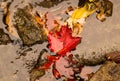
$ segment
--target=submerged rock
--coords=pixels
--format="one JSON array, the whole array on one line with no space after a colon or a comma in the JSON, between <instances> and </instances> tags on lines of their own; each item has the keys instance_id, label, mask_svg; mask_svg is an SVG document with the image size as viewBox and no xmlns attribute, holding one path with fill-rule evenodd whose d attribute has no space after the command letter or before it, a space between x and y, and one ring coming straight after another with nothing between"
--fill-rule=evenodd
<instances>
[{"instance_id":1,"label":"submerged rock","mask_svg":"<svg viewBox=\"0 0 120 81\"><path fill-rule=\"evenodd\" d=\"M30 81L34 81L39 78L43 76L44 74L45 76L45 70L43 70L33 69L31 73L30 74Z\"/></svg>"},{"instance_id":2,"label":"submerged rock","mask_svg":"<svg viewBox=\"0 0 120 81\"><path fill-rule=\"evenodd\" d=\"M6 45L6 44L11 42L11 40L9 36L8 37L8 33L7 35L3 30L4 29L0 29L0 46L2 44Z\"/></svg>"},{"instance_id":3,"label":"submerged rock","mask_svg":"<svg viewBox=\"0 0 120 81\"><path fill-rule=\"evenodd\" d=\"M35 14L32 13L32 6L28 5L30 6L23 7L25 8L18 8L16 12L14 14L14 20L13 18L14 22L14 25L17 30L18 34L23 42L23 46L24 45L30 46L37 43L43 43L46 39L47 37L44 29L42 25L38 24L36 20L35 19Z\"/></svg>"},{"instance_id":4,"label":"submerged rock","mask_svg":"<svg viewBox=\"0 0 120 81\"><path fill-rule=\"evenodd\" d=\"M109 61L107 62L102 66L101 67L93 76L89 81L120 81L120 76L119 78L120 74L120 65L115 63L116 62L111 62Z\"/></svg>"},{"instance_id":5,"label":"submerged rock","mask_svg":"<svg viewBox=\"0 0 120 81\"><path fill-rule=\"evenodd\" d=\"M41 2L36 2L36 5L43 6L41 7L49 8L54 6L57 5L63 1L66 1L64 0L45 0Z\"/></svg>"},{"instance_id":6,"label":"submerged rock","mask_svg":"<svg viewBox=\"0 0 120 81\"><path fill-rule=\"evenodd\" d=\"M43 65L47 62L45 58L44 57L45 55L43 54L46 54L47 50L45 49L43 49L40 53L36 62L32 69L31 68L30 75L30 81L34 81L39 78L43 76L44 74L45 76L45 69L39 69L39 67Z\"/></svg>"},{"instance_id":7,"label":"submerged rock","mask_svg":"<svg viewBox=\"0 0 120 81\"><path fill-rule=\"evenodd\" d=\"M78 66L81 65L87 65L91 66L98 65L105 62L106 60L105 56L108 54L102 54L98 53L98 54L95 52L93 52L89 55L85 55L88 53L84 53L80 55L81 54L78 54L74 55L74 59L79 61ZM91 55L91 56L90 57L90 55Z\"/></svg>"}]
</instances>

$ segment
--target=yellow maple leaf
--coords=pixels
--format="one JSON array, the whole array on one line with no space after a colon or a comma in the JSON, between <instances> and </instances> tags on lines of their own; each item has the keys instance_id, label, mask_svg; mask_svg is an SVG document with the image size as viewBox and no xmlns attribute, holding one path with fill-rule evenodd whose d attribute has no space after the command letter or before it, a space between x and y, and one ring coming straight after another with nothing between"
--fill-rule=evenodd
<instances>
[{"instance_id":1,"label":"yellow maple leaf","mask_svg":"<svg viewBox=\"0 0 120 81\"><path fill-rule=\"evenodd\" d=\"M87 18L87 17L95 12L97 8L93 7L95 8L90 8L95 5L91 3L86 3L85 6L81 7L82 8L78 8L73 12L72 17L73 21L81 18Z\"/></svg>"}]
</instances>

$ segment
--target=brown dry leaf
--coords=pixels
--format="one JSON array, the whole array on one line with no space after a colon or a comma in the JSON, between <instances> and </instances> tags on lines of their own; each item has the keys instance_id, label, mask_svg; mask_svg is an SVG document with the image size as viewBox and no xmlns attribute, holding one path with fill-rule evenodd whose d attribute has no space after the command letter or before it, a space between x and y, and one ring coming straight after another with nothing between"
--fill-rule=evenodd
<instances>
[{"instance_id":1,"label":"brown dry leaf","mask_svg":"<svg viewBox=\"0 0 120 81\"><path fill-rule=\"evenodd\" d=\"M75 36L79 35L82 31L82 25L81 24L77 22L78 23L73 23L73 34L71 35Z\"/></svg>"}]
</instances>

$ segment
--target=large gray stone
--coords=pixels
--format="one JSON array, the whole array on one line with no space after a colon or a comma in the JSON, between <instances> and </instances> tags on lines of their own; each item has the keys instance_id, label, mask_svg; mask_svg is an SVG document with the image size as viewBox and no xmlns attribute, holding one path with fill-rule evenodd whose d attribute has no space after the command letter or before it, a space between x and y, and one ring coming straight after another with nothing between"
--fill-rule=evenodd
<instances>
[{"instance_id":1,"label":"large gray stone","mask_svg":"<svg viewBox=\"0 0 120 81\"><path fill-rule=\"evenodd\" d=\"M78 59L79 57L80 63L81 63L89 65L95 65L101 63L105 61L105 56L111 52L118 51L120 51L120 24L117 22L120 22L120 17L119 19L118 14L120 14L119 8L120 6L119 1L117 0L116 1L110 0L113 4L113 12L112 16L107 18L106 21L102 22L98 21L95 17L96 14L91 15L86 21L85 25L83 26L83 30L81 34L82 38L82 40L81 44L78 45L76 50L74 52L73 50L73 55L78 56L79 56ZM76 57L75 58L76 60Z\"/></svg>"}]
</instances>

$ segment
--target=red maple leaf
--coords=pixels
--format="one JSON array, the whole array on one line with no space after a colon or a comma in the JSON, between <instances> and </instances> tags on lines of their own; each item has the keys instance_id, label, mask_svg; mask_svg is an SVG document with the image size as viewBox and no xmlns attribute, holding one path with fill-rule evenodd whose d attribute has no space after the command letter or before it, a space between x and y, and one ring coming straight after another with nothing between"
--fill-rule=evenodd
<instances>
[{"instance_id":1,"label":"red maple leaf","mask_svg":"<svg viewBox=\"0 0 120 81\"><path fill-rule=\"evenodd\" d=\"M56 63L54 61L53 67L53 71L52 69L53 74L57 80L58 79L62 77L61 76L59 72L56 68Z\"/></svg>"},{"instance_id":2,"label":"red maple leaf","mask_svg":"<svg viewBox=\"0 0 120 81\"><path fill-rule=\"evenodd\" d=\"M49 33L48 37L48 41L50 45L49 46L48 48L53 52L56 53L59 52L57 51L63 48L63 42L62 42L58 39L59 38L54 35L56 34L50 33Z\"/></svg>"},{"instance_id":3,"label":"red maple leaf","mask_svg":"<svg viewBox=\"0 0 120 81\"><path fill-rule=\"evenodd\" d=\"M81 41L81 37L73 37L72 35L72 31L70 27L69 29L67 24L66 26L63 26L61 27L59 32L56 31L55 33L49 33L48 37L49 47L48 47L51 51L56 53L61 56L65 56L67 52L69 52L73 49L75 49L76 45L78 45Z\"/></svg>"},{"instance_id":4,"label":"red maple leaf","mask_svg":"<svg viewBox=\"0 0 120 81\"><path fill-rule=\"evenodd\" d=\"M67 81L76 81L73 79L67 79Z\"/></svg>"},{"instance_id":5,"label":"red maple leaf","mask_svg":"<svg viewBox=\"0 0 120 81\"><path fill-rule=\"evenodd\" d=\"M44 64L42 65L44 66L39 66L39 69L49 69L52 63L53 64L57 59L58 61L60 57L48 55L46 56L48 61Z\"/></svg>"}]
</instances>

